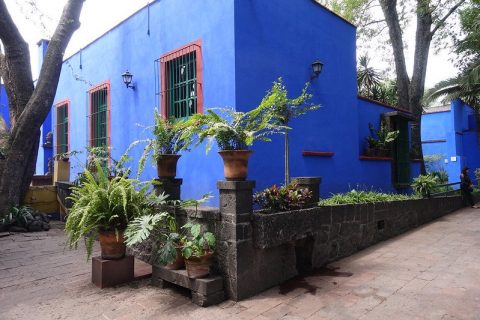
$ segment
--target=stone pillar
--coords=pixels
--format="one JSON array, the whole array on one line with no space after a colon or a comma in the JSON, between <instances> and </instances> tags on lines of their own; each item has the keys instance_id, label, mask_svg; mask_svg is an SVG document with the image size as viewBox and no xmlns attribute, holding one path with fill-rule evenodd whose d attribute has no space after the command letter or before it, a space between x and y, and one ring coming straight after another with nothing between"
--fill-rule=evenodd
<instances>
[{"instance_id":1,"label":"stone pillar","mask_svg":"<svg viewBox=\"0 0 480 320\"><path fill-rule=\"evenodd\" d=\"M292 179L295 184L296 182L299 187L306 188L308 188L312 193L312 197L311 199L308 203L308 205L316 205L318 202L320 198L320 185L322 180L321 177L297 177Z\"/></svg>"},{"instance_id":2,"label":"stone pillar","mask_svg":"<svg viewBox=\"0 0 480 320\"><path fill-rule=\"evenodd\" d=\"M53 183L55 186L59 181L68 182L70 179L70 161L56 160L54 162Z\"/></svg>"},{"instance_id":3,"label":"stone pillar","mask_svg":"<svg viewBox=\"0 0 480 320\"><path fill-rule=\"evenodd\" d=\"M181 187L183 180L184 179L170 178L159 178L154 180L161 183L159 185L155 186L156 194L158 195L162 193L164 193L170 195L168 199L166 200L180 200L181 198Z\"/></svg>"},{"instance_id":4,"label":"stone pillar","mask_svg":"<svg viewBox=\"0 0 480 320\"><path fill-rule=\"evenodd\" d=\"M217 244L217 253L220 270L224 277L228 297L233 300L237 301L250 296L255 289L251 282L254 263L254 252L252 234L251 215L252 217L253 189L255 186L255 181L218 181L217 185L220 195L220 210L221 220L217 234L219 238Z\"/></svg>"}]
</instances>

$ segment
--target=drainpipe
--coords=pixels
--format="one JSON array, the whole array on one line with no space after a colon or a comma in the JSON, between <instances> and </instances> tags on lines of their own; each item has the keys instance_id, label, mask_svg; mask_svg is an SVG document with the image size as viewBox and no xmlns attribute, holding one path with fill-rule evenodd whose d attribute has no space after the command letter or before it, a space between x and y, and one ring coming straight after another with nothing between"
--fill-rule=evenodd
<instances>
[{"instance_id":1,"label":"drainpipe","mask_svg":"<svg viewBox=\"0 0 480 320\"><path fill-rule=\"evenodd\" d=\"M49 170L49 162L53 155L53 145L52 132L52 112L50 111L47 116L41 128L41 138L39 151L36 169L36 174L46 174L53 170ZM38 49L38 76L42 66L49 42L50 40L42 39L37 43ZM50 172L52 174L54 172Z\"/></svg>"}]
</instances>

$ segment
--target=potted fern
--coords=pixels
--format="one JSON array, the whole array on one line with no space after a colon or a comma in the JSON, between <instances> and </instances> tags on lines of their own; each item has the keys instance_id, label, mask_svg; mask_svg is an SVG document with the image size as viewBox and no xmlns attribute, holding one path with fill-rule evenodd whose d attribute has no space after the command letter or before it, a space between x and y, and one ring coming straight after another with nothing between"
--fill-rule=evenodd
<instances>
[{"instance_id":1,"label":"potted fern","mask_svg":"<svg viewBox=\"0 0 480 320\"><path fill-rule=\"evenodd\" d=\"M227 180L240 181L245 180L248 174L248 161L252 152L249 148L256 140L270 141L268 136L275 133L280 133L285 127L275 123L275 116L267 104L263 104L248 112L236 112L229 108L224 108L210 109L204 114L196 114L191 116L184 124L185 130L181 136L191 142L192 137L196 135L198 138L197 145L207 139L206 149L207 153L212 148L212 140L216 141L219 149L219 153L224 162L224 175Z\"/></svg>"},{"instance_id":2,"label":"potted fern","mask_svg":"<svg viewBox=\"0 0 480 320\"><path fill-rule=\"evenodd\" d=\"M73 201L73 205L69 212L65 228L68 238L67 243L70 248L77 248L79 241L85 237L88 260L91 255L95 239L99 236L101 248L101 255L103 259L121 259L125 254L124 231L130 221L139 216L151 213L153 209L151 203L155 202L156 196L151 190L149 183L141 183L125 176L117 176L110 180L102 168L101 162L97 158L94 162L96 169L95 175L86 168L83 179L78 186L73 186L71 196L67 198Z\"/></svg>"},{"instance_id":3,"label":"potted fern","mask_svg":"<svg viewBox=\"0 0 480 320\"><path fill-rule=\"evenodd\" d=\"M188 150L191 143L188 137L184 136L183 133L186 127L183 120L175 119L165 119L156 111L154 115L155 122L153 126L148 128L152 130L154 138L134 141L127 150L127 152L136 145L142 143L146 143L145 147L139 162L137 175L139 175L144 169L147 158L151 155L157 166L157 173L159 178L174 178L176 175L177 163L181 155L177 153L183 150Z\"/></svg>"}]
</instances>

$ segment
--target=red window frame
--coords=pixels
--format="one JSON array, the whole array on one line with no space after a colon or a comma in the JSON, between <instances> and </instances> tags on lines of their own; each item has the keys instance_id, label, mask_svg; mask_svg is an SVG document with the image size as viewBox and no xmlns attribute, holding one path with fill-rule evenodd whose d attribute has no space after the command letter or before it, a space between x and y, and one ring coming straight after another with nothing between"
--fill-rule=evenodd
<instances>
[{"instance_id":1,"label":"red window frame","mask_svg":"<svg viewBox=\"0 0 480 320\"><path fill-rule=\"evenodd\" d=\"M56 130L55 139L55 145L54 149L56 154L60 154L62 152L59 152L58 147L58 142L60 131L59 133L58 127L59 125L58 120L58 108L65 106L66 106L67 114L67 149L66 153L70 151L70 101L69 99L65 99L58 102L54 104L55 116L55 132Z\"/></svg>"},{"instance_id":2,"label":"red window frame","mask_svg":"<svg viewBox=\"0 0 480 320\"><path fill-rule=\"evenodd\" d=\"M197 94L197 113L203 113L203 67L202 48L202 44L201 40L196 40L181 47L162 55L160 58L160 72L161 94L161 115L167 120L169 116L168 111L168 106L167 97L165 93L167 89L167 83L166 66L167 62L188 54L195 51L196 59L196 64L197 86L196 90Z\"/></svg>"},{"instance_id":3,"label":"red window frame","mask_svg":"<svg viewBox=\"0 0 480 320\"><path fill-rule=\"evenodd\" d=\"M106 119L107 123L106 142L106 146L108 150L111 145L111 88L110 81L106 81L94 86L88 90L88 147L94 147L93 143L94 137L93 139L92 116L92 101L91 96L97 91L106 89L107 93L107 102Z\"/></svg>"}]
</instances>

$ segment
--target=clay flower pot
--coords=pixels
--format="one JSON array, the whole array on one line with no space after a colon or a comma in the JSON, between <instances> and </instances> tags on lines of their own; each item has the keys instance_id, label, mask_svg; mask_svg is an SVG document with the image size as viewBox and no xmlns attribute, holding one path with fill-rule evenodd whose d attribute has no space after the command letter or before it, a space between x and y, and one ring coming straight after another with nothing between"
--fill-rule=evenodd
<instances>
[{"instance_id":1,"label":"clay flower pot","mask_svg":"<svg viewBox=\"0 0 480 320\"><path fill-rule=\"evenodd\" d=\"M201 257L190 257L189 259L185 259L185 263L188 277L193 279L202 278L208 276L210 272L210 267L212 262L213 252L210 252Z\"/></svg>"},{"instance_id":2,"label":"clay flower pot","mask_svg":"<svg viewBox=\"0 0 480 320\"><path fill-rule=\"evenodd\" d=\"M182 156L181 155L175 154L161 154L163 155L159 155L159 159L157 161L157 169L158 177L161 178L175 178L176 174L177 164L178 159Z\"/></svg>"},{"instance_id":3,"label":"clay flower pot","mask_svg":"<svg viewBox=\"0 0 480 320\"><path fill-rule=\"evenodd\" d=\"M181 253L181 251L178 247L176 250L176 252L177 252L175 261L165 265L164 268L170 270L177 270L181 269L185 267L185 260Z\"/></svg>"},{"instance_id":4,"label":"clay flower pot","mask_svg":"<svg viewBox=\"0 0 480 320\"><path fill-rule=\"evenodd\" d=\"M226 180L231 181L242 181L246 180L248 173L248 160L252 153L252 150L227 150L223 151L219 151L219 153L222 158L224 162L224 175Z\"/></svg>"},{"instance_id":5,"label":"clay flower pot","mask_svg":"<svg viewBox=\"0 0 480 320\"><path fill-rule=\"evenodd\" d=\"M114 231L100 231L99 235L101 250L101 258L108 260L115 260L123 258L125 255L126 250L126 246L124 242L125 240L123 233L123 231L119 232L118 237Z\"/></svg>"}]
</instances>

